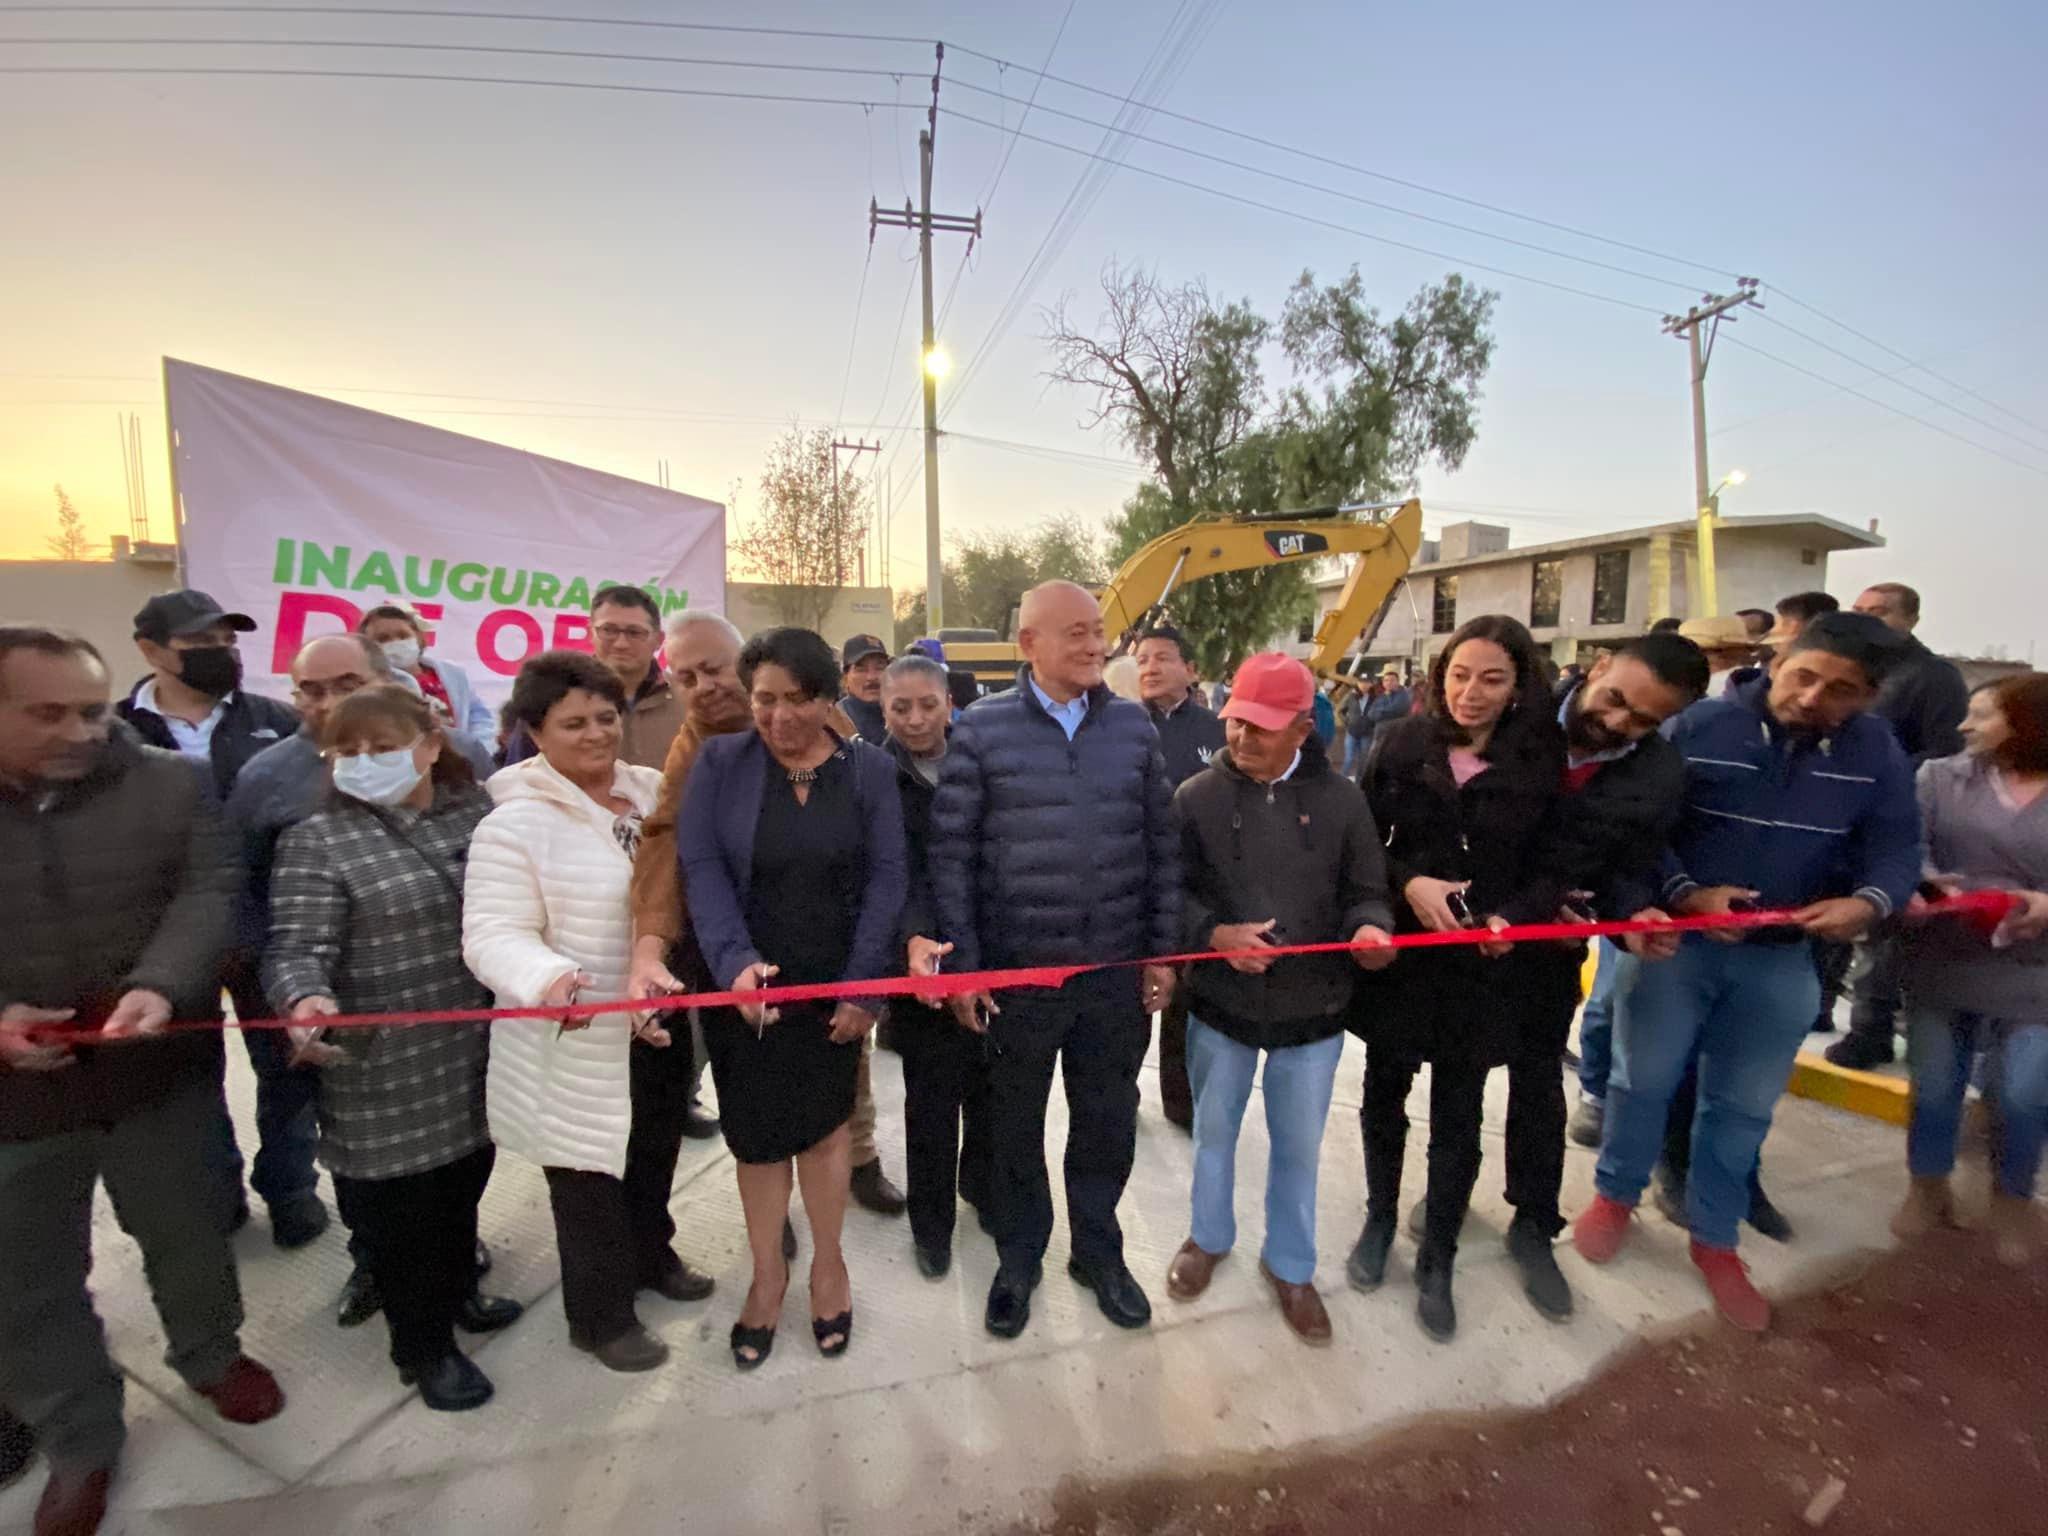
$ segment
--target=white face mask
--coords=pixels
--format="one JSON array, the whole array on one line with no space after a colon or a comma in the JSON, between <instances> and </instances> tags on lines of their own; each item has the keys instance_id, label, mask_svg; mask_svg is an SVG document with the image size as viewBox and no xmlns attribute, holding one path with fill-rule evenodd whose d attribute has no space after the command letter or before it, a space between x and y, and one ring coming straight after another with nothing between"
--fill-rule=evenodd
<instances>
[{"instance_id":1,"label":"white face mask","mask_svg":"<svg viewBox=\"0 0 2048 1536\"><path fill-rule=\"evenodd\" d=\"M381 649L392 666L400 670L409 671L419 664L421 656L421 646L418 640L409 638L382 642Z\"/></svg>"},{"instance_id":2,"label":"white face mask","mask_svg":"<svg viewBox=\"0 0 2048 1536\"><path fill-rule=\"evenodd\" d=\"M390 807L404 801L422 780L423 774L414 761L415 744L406 748L390 751L337 757L333 764L333 778L336 789L348 796L370 804Z\"/></svg>"}]
</instances>

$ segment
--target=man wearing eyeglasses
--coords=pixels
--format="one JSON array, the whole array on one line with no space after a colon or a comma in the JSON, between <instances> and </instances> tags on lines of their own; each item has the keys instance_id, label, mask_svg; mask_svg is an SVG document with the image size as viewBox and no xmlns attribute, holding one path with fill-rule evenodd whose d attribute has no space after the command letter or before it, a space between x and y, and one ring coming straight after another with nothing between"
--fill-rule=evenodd
<instances>
[{"instance_id":1,"label":"man wearing eyeglasses","mask_svg":"<svg viewBox=\"0 0 2048 1536\"><path fill-rule=\"evenodd\" d=\"M667 673L657 664L656 655L662 640L662 619L655 599L641 588L625 586L600 587L592 599L591 633L596 657L619 678L628 699L620 757L624 761L658 770L664 766L671 746L686 718L685 701L673 690Z\"/></svg>"},{"instance_id":2,"label":"man wearing eyeglasses","mask_svg":"<svg viewBox=\"0 0 2048 1536\"><path fill-rule=\"evenodd\" d=\"M291 662L292 699L300 718L299 730L252 757L238 774L226 805L227 818L239 842L245 877L236 908L235 957L244 973L255 972L269 931L269 880L276 848L284 832L318 810L328 779L318 740L332 710L344 697L372 684L398 683L416 690L418 686L394 672L382 648L356 633L317 638L303 647ZM289 1127L310 1142L317 1074L289 1066L282 1035L260 1030L243 1036L265 1091L259 1098L259 1120L265 1122L264 1144ZM375 1315L382 1305L366 1273L358 1264L338 1303L338 1322L353 1327ZM483 779L493 768L488 752L473 738L451 730L450 739ZM236 1157L231 1126L221 1126L223 1164ZM268 1006L251 1003L266 1015Z\"/></svg>"}]
</instances>

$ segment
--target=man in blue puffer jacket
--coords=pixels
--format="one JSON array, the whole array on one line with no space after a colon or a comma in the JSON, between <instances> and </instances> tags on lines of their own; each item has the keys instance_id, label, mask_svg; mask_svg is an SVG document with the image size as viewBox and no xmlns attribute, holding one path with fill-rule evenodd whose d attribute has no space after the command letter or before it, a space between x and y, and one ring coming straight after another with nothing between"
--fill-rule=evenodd
<instances>
[{"instance_id":1,"label":"man in blue puffer jacket","mask_svg":"<svg viewBox=\"0 0 2048 1536\"><path fill-rule=\"evenodd\" d=\"M1734 1251L1762 1141L1817 1005L1818 987L1807 945L1812 936L1845 943L1907 904L1920 874L1920 826L1911 768L1885 721L1867 713L1899 645L1882 623L1863 615L1837 612L1816 619L1772 660L1769 674L1685 710L1670 734L1685 764L1686 804L1663 861L1662 903L1683 914L1729 913L1746 905L1794 909L1785 928L1687 934L1666 964L1622 956L1615 982L1614 1060L1594 1204L1578 1219L1574 1244L1589 1261L1605 1262L1617 1253L1660 1148L1670 1101L1694 1055L1698 1060L1698 1099L1686 1211L1694 1259L1725 1318L1750 1331L1768 1326L1769 1310Z\"/></svg>"},{"instance_id":2,"label":"man in blue puffer jacket","mask_svg":"<svg viewBox=\"0 0 2048 1536\"><path fill-rule=\"evenodd\" d=\"M1117 698L1102 682L1106 644L1099 606L1084 588L1056 581L1025 594L1018 641L1027 662L1014 689L981 699L954 726L932 813L930 877L952 970L1128 961L1175 952L1180 908L1180 847L1157 733L1142 706ZM1094 1291L1106 1316L1123 1327L1148 1322L1150 1304L1126 1265L1115 1209L1133 1164L1139 1073L1149 1041L1149 1014L1162 1005L1174 982L1170 969L1090 971L1055 989L1021 989L957 1000L961 1025L988 1034L994 1216L1000 1266L988 1300L987 1327L1000 1338L1022 1333L1052 1228L1053 1208L1044 1155L1044 1121L1055 1062L1062 1058L1070 1118L1065 1164L1071 1233L1070 1275Z\"/></svg>"}]
</instances>

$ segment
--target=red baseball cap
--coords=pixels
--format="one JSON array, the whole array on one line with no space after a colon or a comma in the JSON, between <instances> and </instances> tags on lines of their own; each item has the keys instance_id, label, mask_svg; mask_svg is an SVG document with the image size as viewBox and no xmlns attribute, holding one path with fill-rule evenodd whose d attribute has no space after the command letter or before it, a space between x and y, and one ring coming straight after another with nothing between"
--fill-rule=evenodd
<instances>
[{"instance_id":1,"label":"red baseball cap","mask_svg":"<svg viewBox=\"0 0 2048 1536\"><path fill-rule=\"evenodd\" d=\"M1281 731L1312 708L1314 691L1313 676L1300 661L1281 653L1260 653L1242 662L1231 682L1231 693L1220 714L1223 719L1240 719L1267 731Z\"/></svg>"}]
</instances>

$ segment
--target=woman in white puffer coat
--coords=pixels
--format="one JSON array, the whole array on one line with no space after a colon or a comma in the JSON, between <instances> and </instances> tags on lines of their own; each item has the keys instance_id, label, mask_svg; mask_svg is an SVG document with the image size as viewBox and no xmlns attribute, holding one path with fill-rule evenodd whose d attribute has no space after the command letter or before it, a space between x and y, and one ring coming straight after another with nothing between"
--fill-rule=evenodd
<instances>
[{"instance_id":1,"label":"woman in white puffer coat","mask_svg":"<svg viewBox=\"0 0 2048 1536\"><path fill-rule=\"evenodd\" d=\"M619 761L626 698L615 674L584 652L552 651L529 659L515 682L509 713L534 739L539 754L498 773L486 784L496 803L472 839L465 884L463 952L467 966L504 1007L535 1007L626 998L632 936L628 891L641 820L657 801L660 773ZM636 1031L632 1013L625 1010L568 1021L504 1019L493 1024L487 1090L489 1125L495 1144L544 1168L558 1240L571 1342L615 1370L649 1370L664 1362L668 1347L639 1324L634 1297L644 1287L686 1300L710 1294L710 1281L674 1255L667 1206L681 1132L661 1091L670 1041L658 1024Z\"/></svg>"}]
</instances>

